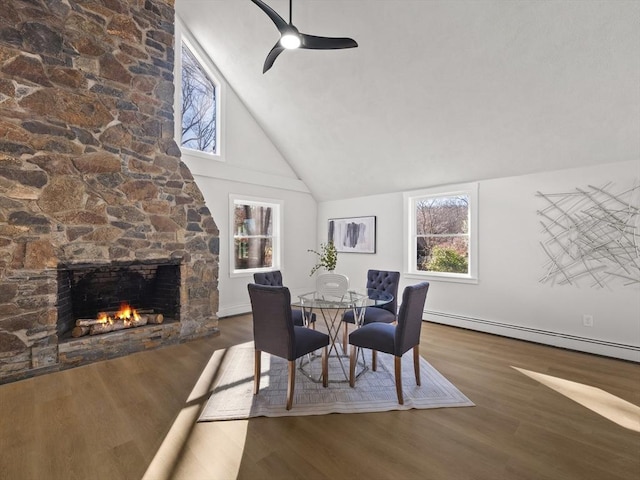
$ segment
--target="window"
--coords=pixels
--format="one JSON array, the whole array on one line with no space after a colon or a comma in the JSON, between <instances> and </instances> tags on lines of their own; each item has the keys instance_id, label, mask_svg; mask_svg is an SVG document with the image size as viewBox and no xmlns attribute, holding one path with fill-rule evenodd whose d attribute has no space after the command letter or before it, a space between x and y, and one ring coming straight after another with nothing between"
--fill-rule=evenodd
<instances>
[{"instance_id":1,"label":"window","mask_svg":"<svg viewBox=\"0 0 640 480\"><path fill-rule=\"evenodd\" d=\"M217 96L218 90L216 84L211 80L184 40L181 49L181 56L182 60L181 69L181 146L203 152L213 154L217 152L216 116L217 110Z\"/></svg>"},{"instance_id":2,"label":"window","mask_svg":"<svg viewBox=\"0 0 640 480\"><path fill-rule=\"evenodd\" d=\"M277 201L243 197L230 195L230 213L231 245L230 251L232 252L230 269L232 273L239 274L250 272L280 269L280 253L281 243L280 226L281 202Z\"/></svg>"},{"instance_id":3,"label":"window","mask_svg":"<svg viewBox=\"0 0 640 480\"><path fill-rule=\"evenodd\" d=\"M406 253L408 273L420 276L432 276L442 280L477 282L477 183L459 186L424 190L405 193L405 202L407 225Z\"/></svg>"},{"instance_id":4,"label":"window","mask_svg":"<svg viewBox=\"0 0 640 480\"><path fill-rule=\"evenodd\" d=\"M184 155L205 160L222 160L222 121L221 114L223 98L223 84L218 80L221 76L211 61L181 22L177 18L176 25L176 43L178 47L176 51L175 72L176 85L175 94L175 137L182 150Z\"/></svg>"}]
</instances>

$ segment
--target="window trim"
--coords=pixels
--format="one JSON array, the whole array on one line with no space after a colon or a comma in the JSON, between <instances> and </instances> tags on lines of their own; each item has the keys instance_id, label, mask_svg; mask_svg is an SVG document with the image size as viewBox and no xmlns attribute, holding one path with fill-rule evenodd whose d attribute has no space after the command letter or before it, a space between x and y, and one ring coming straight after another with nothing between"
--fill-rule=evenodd
<instances>
[{"instance_id":1,"label":"window trim","mask_svg":"<svg viewBox=\"0 0 640 480\"><path fill-rule=\"evenodd\" d=\"M282 270L283 234L283 213L284 201L277 199L251 196L231 193L229 196L229 277L234 278L251 276L257 272L265 272L277 270ZM272 226L273 264L271 267L242 269L235 269L235 208L236 204L244 204L266 206L273 208Z\"/></svg>"},{"instance_id":2,"label":"window trim","mask_svg":"<svg viewBox=\"0 0 640 480\"><path fill-rule=\"evenodd\" d=\"M174 83L175 87L174 100L174 138L183 155L197 161L209 162L213 160L225 163L226 137L226 131L225 124L227 87L222 75L210 58L178 16L176 14L174 64ZM214 85L216 90L216 153L209 153L181 146L182 110L182 47L182 41L186 44Z\"/></svg>"},{"instance_id":3,"label":"window trim","mask_svg":"<svg viewBox=\"0 0 640 480\"><path fill-rule=\"evenodd\" d=\"M403 191L404 214L404 275L408 278L416 278L427 280L477 284L479 280L478 271L478 216L479 204L478 199L479 183L472 183L443 186L404 192ZM427 197L441 197L459 195L469 196L469 272L465 274L445 272L426 272L416 269L416 229L415 206L418 200Z\"/></svg>"}]
</instances>

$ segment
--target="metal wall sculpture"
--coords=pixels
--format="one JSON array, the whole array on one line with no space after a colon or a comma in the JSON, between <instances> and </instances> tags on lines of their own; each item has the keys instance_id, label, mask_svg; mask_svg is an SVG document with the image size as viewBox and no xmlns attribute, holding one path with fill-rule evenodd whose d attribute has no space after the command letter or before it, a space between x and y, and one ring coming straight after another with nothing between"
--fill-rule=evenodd
<instances>
[{"instance_id":1,"label":"metal wall sculpture","mask_svg":"<svg viewBox=\"0 0 640 480\"><path fill-rule=\"evenodd\" d=\"M636 180L633 186L616 193L611 182L601 187L590 185L586 188L576 188L574 192L547 194L537 191L536 195L545 201L546 206L536 212L541 218L540 222L544 239L540 244L546 256L544 276L540 279L541 283L578 285L582 283L598 288L621 286L640 285L640 186Z\"/></svg>"}]
</instances>

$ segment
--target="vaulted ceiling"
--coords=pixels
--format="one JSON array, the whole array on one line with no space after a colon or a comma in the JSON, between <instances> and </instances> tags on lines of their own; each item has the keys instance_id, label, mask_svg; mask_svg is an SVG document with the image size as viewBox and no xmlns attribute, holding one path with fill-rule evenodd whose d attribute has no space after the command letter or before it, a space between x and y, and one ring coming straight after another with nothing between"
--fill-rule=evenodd
<instances>
[{"instance_id":1,"label":"vaulted ceiling","mask_svg":"<svg viewBox=\"0 0 640 480\"><path fill-rule=\"evenodd\" d=\"M285 51L266 74L262 73L263 62L280 35L268 17L249 0L176 0L177 12L289 164L320 201L627 160L640 158L640 3L635 0L293 0L293 23L306 34L355 38L359 48L328 51ZM288 21L288 0L264 0Z\"/></svg>"}]
</instances>

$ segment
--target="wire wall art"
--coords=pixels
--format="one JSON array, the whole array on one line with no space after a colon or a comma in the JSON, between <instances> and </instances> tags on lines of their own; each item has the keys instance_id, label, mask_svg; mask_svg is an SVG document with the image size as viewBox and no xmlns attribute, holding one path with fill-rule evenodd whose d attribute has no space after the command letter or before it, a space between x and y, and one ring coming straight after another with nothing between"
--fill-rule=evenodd
<instances>
[{"instance_id":1,"label":"wire wall art","mask_svg":"<svg viewBox=\"0 0 640 480\"><path fill-rule=\"evenodd\" d=\"M621 284L625 286L640 285L640 186L636 180L631 188L615 193L611 181L600 188L590 185L586 188L576 188L574 192L546 194L537 191L536 195L545 201L546 206L536 212L541 218L543 240L540 245L546 257L544 266L545 274L539 281L545 283L578 286L585 283L592 287L603 288Z\"/></svg>"}]
</instances>

